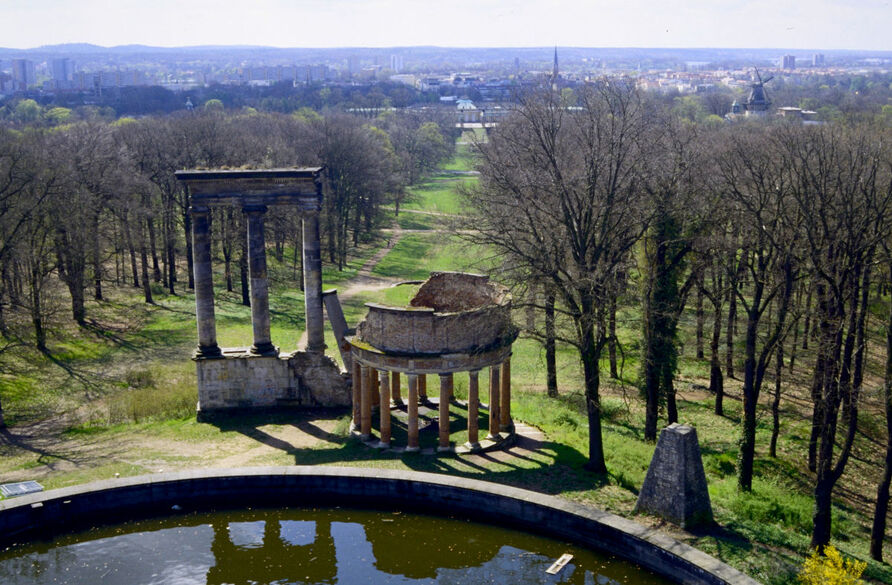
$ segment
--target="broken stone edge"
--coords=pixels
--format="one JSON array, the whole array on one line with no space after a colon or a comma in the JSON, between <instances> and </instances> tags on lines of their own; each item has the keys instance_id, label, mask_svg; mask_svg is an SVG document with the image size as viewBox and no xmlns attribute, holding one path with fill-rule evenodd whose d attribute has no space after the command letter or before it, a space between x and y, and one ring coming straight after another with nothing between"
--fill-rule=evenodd
<instances>
[{"instance_id":1,"label":"broken stone edge","mask_svg":"<svg viewBox=\"0 0 892 585\"><path fill-rule=\"evenodd\" d=\"M561 539L621 557L675 582L693 585L760 585L757 581L701 551L628 519L544 494L478 480L413 471L309 466L291 466L193 470L106 480L0 501L0 547L102 524L209 509L239 509L250 507L342 505L389 510L397 509L464 517L477 521L489 522Z\"/></svg>"}]
</instances>

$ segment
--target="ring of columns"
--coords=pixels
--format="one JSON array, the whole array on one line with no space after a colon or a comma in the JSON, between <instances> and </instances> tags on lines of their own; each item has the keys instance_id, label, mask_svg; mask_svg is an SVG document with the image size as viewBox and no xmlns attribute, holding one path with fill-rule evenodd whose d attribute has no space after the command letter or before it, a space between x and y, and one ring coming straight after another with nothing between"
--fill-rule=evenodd
<instances>
[{"instance_id":1,"label":"ring of columns","mask_svg":"<svg viewBox=\"0 0 892 585\"><path fill-rule=\"evenodd\" d=\"M348 338L352 364L352 428L365 442L373 439L372 412L377 404L379 410L378 447L392 448L391 409L407 409L407 452L419 452L419 404L431 404L427 394L427 376L436 375L439 380L438 423L439 431L437 452L453 451L450 433L449 407L455 400L453 395L454 375L467 372L469 378L467 407L468 441L454 450L458 452L475 452L503 444L513 436L514 428L511 417L511 377L510 366L511 346L518 333L510 321L510 297L504 288L488 282L487 277L458 273L435 273L422 286L411 307L402 308L368 304L369 314L353 337ZM482 441L478 421L481 408L488 411L488 428ZM488 404L481 400L480 373L488 380ZM407 382L407 394L404 401L401 384L404 375ZM460 300L442 299L456 294Z\"/></svg>"}]
</instances>

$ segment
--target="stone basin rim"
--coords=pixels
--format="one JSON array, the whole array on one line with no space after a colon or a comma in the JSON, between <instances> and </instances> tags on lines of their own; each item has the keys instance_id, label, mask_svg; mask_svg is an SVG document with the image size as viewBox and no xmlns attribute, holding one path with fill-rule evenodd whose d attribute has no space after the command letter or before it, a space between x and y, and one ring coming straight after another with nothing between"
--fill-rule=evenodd
<instances>
[{"instance_id":1,"label":"stone basin rim","mask_svg":"<svg viewBox=\"0 0 892 585\"><path fill-rule=\"evenodd\" d=\"M205 469L162 473L98 481L0 501L0 545L33 538L43 532L64 532L73 525L108 523L93 519L119 512L153 510L157 516L177 503L212 508L215 502L241 502L241 508L252 505L241 498L253 497L255 502L269 501L281 505L286 498L292 505L307 506L341 499L343 505L358 507L403 507L436 515L445 512L479 522L490 522L566 539L579 546L594 548L617 555L679 583L719 585L760 585L755 580L699 550L631 520L610 513L537 492L474 479L413 471L325 466L282 466Z\"/></svg>"}]
</instances>

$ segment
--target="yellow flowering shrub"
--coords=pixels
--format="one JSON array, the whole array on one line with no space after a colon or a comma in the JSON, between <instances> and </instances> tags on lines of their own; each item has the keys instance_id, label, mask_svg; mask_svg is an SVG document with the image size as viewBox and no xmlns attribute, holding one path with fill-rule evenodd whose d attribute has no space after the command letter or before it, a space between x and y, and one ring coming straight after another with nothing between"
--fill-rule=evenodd
<instances>
[{"instance_id":1,"label":"yellow flowering shrub","mask_svg":"<svg viewBox=\"0 0 892 585\"><path fill-rule=\"evenodd\" d=\"M868 563L844 557L835 547L828 545L824 550L823 557L815 550L806 560L797 578L802 585L860 585L864 583L860 578Z\"/></svg>"}]
</instances>

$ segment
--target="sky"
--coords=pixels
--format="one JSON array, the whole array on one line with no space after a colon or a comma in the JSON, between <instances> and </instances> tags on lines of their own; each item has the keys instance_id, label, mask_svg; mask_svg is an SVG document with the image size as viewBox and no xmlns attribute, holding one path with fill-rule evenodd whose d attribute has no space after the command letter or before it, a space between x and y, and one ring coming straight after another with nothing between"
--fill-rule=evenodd
<instances>
[{"instance_id":1,"label":"sky","mask_svg":"<svg viewBox=\"0 0 892 585\"><path fill-rule=\"evenodd\" d=\"M162 46L219 45L261 45L281 47L385 47L431 45L450 47L514 47L537 46L616 47L697 47L892 50L892 0L568 0L0 0L0 47L29 48L50 44L84 42L105 46L139 44Z\"/></svg>"}]
</instances>

